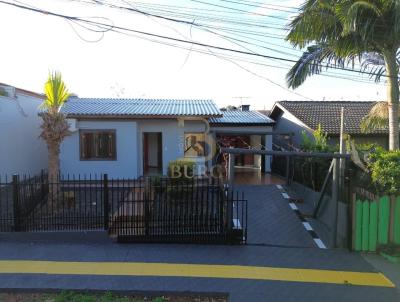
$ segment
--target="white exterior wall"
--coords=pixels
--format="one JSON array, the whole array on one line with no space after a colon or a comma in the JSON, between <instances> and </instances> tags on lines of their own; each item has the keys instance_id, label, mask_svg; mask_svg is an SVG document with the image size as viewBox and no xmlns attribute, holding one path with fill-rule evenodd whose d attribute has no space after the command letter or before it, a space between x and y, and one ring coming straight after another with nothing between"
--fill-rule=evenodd
<instances>
[{"instance_id":1,"label":"white exterior wall","mask_svg":"<svg viewBox=\"0 0 400 302\"><path fill-rule=\"evenodd\" d=\"M273 136L271 135L266 135L265 138L265 144L266 150L268 150L272 151L273 145ZM265 156L265 172L271 172L272 156ZM272 127L271 130L272 132Z\"/></svg>"},{"instance_id":2,"label":"white exterior wall","mask_svg":"<svg viewBox=\"0 0 400 302\"><path fill-rule=\"evenodd\" d=\"M123 121L91 120L86 121L77 121L77 127L81 130L96 130L100 129L111 130L115 130L116 134L116 160L80 160L80 151L79 130L75 131L72 135L67 137L61 145L60 162L60 169L62 174L71 176L96 174L100 177L103 174L107 173L110 178L117 178L121 177L128 178L138 178L137 126L137 122L128 120Z\"/></svg>"},{"instance_id":3,"label":"white exterior wall","mask_svg":"<svg viewBox=\"0 0 400 302\"><path fill-rule=\"evenodd\" d=\"M261 150L261 136L259 135L250 135L250 144L252 149ZM261 168L262 155L256 154L254 156L254 167Z\"/></svg>"},{"instance_id":4,"label":"white exterior wall","mask_svg":"<svg viewBox=\"0 0 400 302\"><path fill-rule=\"evenodd\" d=\"M78 131L74 132L72 136L67 137L61 146L61 154L60 158L61 170L62 174L87 174L91 173L100 175L105 173L109 174L109 178L136 178L143 175L143 132L162 132L162 154L163 174L167 174L168 163L171 161L184 158L184 132L205 132L205 124L201 121L185 121L183 127L179 127L177 119L127 119L125 120L82 120L77 122ZM95 130L98 129L116 130L116 160L88 160L80 161L79 134L79 129ZM199 158L190 158L198 163L198 168L201 169L205 162L204 157Z\"/></svg>"},{"instance_id":5,"label":"white exterior wall","mask_svg":"<svg viewBox=\"0 0 400 302\"><path fill-rule=\"evenodd\" d=\"M138 168L139 175L143 175L143 132L162 132L162 152L163 174L167 174L168 164L171 161L184 158L184 141L185 137L184 134L189 132L204 133L205 129L205 123L201 121L187 120L180 126L177 119L143 119L138 121L138 152L139 156L138 159L140 164ZM205 157L188 157L197 163L198 169L202 169L205 164Z\"/></svg>"},{"instance_id":6,"label":"white exterior wall","mask_svg":"<svg viewBox=\"0 0 400 302\"><path fill-rule=\"evenodd\" d=\"M41 169L47 169L47 148L45 142L39 138L41 119L38 115L38 106L42 103L42 99L17 92L15 97L10 97L0 96L0 175L23 174L37 175Z\"/></svg>"}]
</instances>

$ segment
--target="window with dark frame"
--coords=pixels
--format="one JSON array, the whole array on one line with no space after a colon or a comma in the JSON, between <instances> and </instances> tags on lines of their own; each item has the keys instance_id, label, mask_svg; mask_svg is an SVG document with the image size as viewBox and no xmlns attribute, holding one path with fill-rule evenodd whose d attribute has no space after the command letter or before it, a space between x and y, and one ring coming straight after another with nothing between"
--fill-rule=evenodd
<instances>
[{"instance_id":1,"label":"window with dark frame","mask_svg":"<svg viewBox=\"0 0 400 302\"><path fill-rule=\"evenodd\" d=\"M80 130L80 160L116 160L116 135L115 130Z\"/></svg>"},{"instance_id":2,"label":"window with dark frame","mask_svg":"<svg viewBox=\"0 0 400 302\"><path fill-rule=\"evenodd\" d=\"M203 133L185 133L185 145L184 156L187 157L200 157L205 156L206 152L205 134Z\"/></svg>"}]
</instances>

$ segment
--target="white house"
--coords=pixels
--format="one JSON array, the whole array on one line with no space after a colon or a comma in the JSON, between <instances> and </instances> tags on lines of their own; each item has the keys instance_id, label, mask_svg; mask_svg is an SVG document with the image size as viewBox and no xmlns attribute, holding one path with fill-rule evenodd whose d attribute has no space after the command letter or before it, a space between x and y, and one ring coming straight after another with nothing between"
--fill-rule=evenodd
<instances>
[{"instance_id":1,"label":"white house","mask_svg":"<svg viewBox=\"0 0 400 302\"><path fill-rule=\"evenodd\" d=\"M113 177L123 177L136 178L144 175L155 174L166 174L169 161L186 158L196 161L200 174L217 162L218 140L222 137L233 136L248 143L248 147L261 148L262 143L268 150L272 148L271 132L273 123L271 119L257 112L249 111L238 111L234 113L228 113L220 110L212 100L176 100L154 99L104 99L82 98L73 97L66 102L61 110L68 118L73 134L65 139L61 146L60 166L62 174L85 174L92 173L101 174L106 173ZM270 172L270 159L266 157L258 157L252 159L238 160L237 164L250 166Z\"/></svg>"},{"instance_id":2,"label":"white house","mask_svg":"<svg viewBox=\"0 0 400 302\"><path fill-rule=\"evenodd\" d=\"M4 177L5 175L20 174L34 175L40 173L40 170L47 168L47 148L45 142L39 138L41 118L38 116L39 106L43 100L44 96L39 94L0 83L0 157L1 161L0 166L0 175Z\"/></svg>"}]
</instances>

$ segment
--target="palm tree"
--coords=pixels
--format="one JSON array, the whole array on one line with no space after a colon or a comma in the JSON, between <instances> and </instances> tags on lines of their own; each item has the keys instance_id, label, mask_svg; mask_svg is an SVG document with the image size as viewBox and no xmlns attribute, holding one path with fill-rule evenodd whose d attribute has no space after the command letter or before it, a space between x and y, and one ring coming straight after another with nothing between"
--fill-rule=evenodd
<instances>
[{"instance_id":1,"label":"palm tree","mask_svg":"<svg viewBox=\"0 0 400 302\"><path fill-rule=\"evenodd\" d=\"M372 107L369 113L363 120L361 124L361 130L366 133L376 130L387 129L389 123L388 116L389 118L388 103L389 102L379 101ZM385 67L385 63L384 59L381 55L373 53L369 53L364 56L362 64L363 70L370 69L375 76L375 81L377 82L381 81L382 76L384 76L386 70ZM397 53L397 64L400 65L400 50ZM400 116L399 118L399 124L400 122Z\"/></svg>"},{"instance_id":2,"label":"palm tree","mask_svg":"<svg viewBox=\"0 0 400 302\"><path fill-rule=\"evenodd\" d=\"M42 113L40 114L43 121L41 127L42 131L40 137L46 141L48 149L48 171L49 181L57 181L59 174L59 161L60 145L64 138L70 134L68 129L69 127L65 115L60 112L61 107L70 95L62 78L61 73L57 72L50 73L47 81L45 84L45 94L46 98L41 105Z\"/></svg>"},{"instance_id":3,"label":"palm tree","mask_svg":"<svg viewBox=\"0 0 400 302\"><path fill-rule=\"evenodd\" d=\"M399 65L396 55L400 46L400 2L396 0L308 0L301 6L299 14L289 23L289 32L286 38L296 47L302 48L307 47L307 49L287 74L287 80L289 87L296 88L302 84L308 76L320 73L329 68L355 68L356 61L363 62L367 53L369 56L376 55L384 61L384 76L387 80L387 97L389 136L389 146L390 150L399 149L399 81L398 77ZM371 75L375 75L378 81L383 74L369 69Z\"/></svg>"}]
</instances>

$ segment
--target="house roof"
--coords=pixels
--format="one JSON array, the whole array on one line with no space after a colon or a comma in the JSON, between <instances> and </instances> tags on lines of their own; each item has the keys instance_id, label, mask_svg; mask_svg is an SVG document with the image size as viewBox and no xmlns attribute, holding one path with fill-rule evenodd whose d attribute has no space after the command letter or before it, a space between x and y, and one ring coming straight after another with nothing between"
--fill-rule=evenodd
<instances>
[{"instance_id":1,"label":"house roof","mask_svg":"<svg viewBox=\"0 0 400 302\"><path fill-rule=\"evenodd\" d=\"M10 88L14 88L16 93L22 94L38 98L43 99L45 98L45 95L40 93L38 93L31 91L27 90L12 86L8 84L2 83L0 83L0 87L2 87L6 88L6 87Z\"/></svg>"},{"instance_id":2,"label":"house roof","mask_svg":"<svg viewBox=\"0 0 400 302\"><path fill-rule=\"evenodd\" d=\"M270 118L256 111L248 111L235 110L231 111L223 111L223 117L214 117L209 120L210 124L215 125L245 125L256 126L271 125L275 122Z\"/></svg>"},{"instance_id":3,"label":"house roof","mask_svg":"<svg viewBox=\"0 0 400 302\"><path fill-rule=\"evenodd\" d=\"M282 111L282 110L286 110L292 114L307 126L313 130L317 129L318 125L320 124L323 130L329 134L335 135L340 133L340 122L341 108L344 107L345 132L349 134L364 134L361 132L360 125L362 120L369 112L372 107L376 102L358 101L280 101L275 104L270 116L272 118L277 119ZM383 134L389 131L386 129L379 129L369 133L370 134Z\"/></svg>"},{"instance_id":4,"label":"house roof","mask_svg":"<svg viewBox=\"0 0 400 302\"><path fill-rule=\"evenodd\" d=\"M116 117L126 117L137 116L135 117L146 116L190 116L213 117L222 116L222 112L218 108L212 100L188 100L166 99L125 99L103 98L82 98L72 97L63 106L61 111L70 117L103 117L107 116Z\"/></svg>"}]
</instances>

